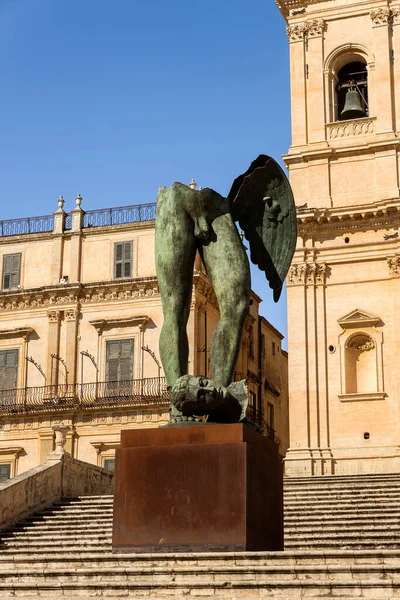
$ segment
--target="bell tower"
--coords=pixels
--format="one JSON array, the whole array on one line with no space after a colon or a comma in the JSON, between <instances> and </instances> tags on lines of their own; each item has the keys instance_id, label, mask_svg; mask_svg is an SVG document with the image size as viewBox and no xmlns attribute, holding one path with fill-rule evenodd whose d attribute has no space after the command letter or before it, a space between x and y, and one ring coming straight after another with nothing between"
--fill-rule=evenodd
<instances>
[{"instance_id":1,"label":"bell tower","mask_svg":"<svg viewBox=\"0 0 400 600\"><path fill-rule=\"evenodd\" d=\"M400 147L400 2L382 0L278 0L277 4L286 22L290 53L292 144L285 158L298 209L298 241L294 260L288 275L290 446L286 459L286 474L296 475L390 472L400 471L400 237L399 155Z\"/></svg>"}]
</instances>

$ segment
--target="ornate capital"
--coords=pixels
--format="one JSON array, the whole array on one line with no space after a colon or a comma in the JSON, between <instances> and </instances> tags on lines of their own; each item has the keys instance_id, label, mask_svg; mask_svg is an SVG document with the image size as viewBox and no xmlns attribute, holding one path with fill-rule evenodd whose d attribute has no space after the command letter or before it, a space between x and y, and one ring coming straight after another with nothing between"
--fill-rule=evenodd
<instances>
[{"instance_id":1,"label":"ornate capital","mask_svg":"<svg viewBox=\"0 0 400 600\"><path fill-rule=\"evenodd\" d=\"M299 23L301 24L291 25L286 28L286 30L287 34L289 43L297 42L303 40L308 27L306 23Z\"/></svg>"},{"instance_id":2,"label":"ornate capital","mask_svg":"<svg viewBox=\"0 0 400 600\"><path fill-rule=\"evenodd\" d=\"M325 284L327 273L327 267L326 263L300 263L298 264L293 264L288 271L287 280L287 286L298 284Z\"/></svg>"},{"instance_id":3,"label":"ornate capital","mask_svg":"<svg viewBox=\"0 0 400 600\"><path fill-rule=\"evenodd\" d=\"M79 311L78 310L73 308L74 309L66 309L65 311L65 315L66 321L76 321L79 315Z\"/></svg>"},{"instance_id":4,"label":"ornate capital","mask_svg":"<svg viewBox=\"0 0 400 600\"><path fill-rule=\"evenodd\" d=\"M396 254L398 255L394 255L387 257L387 261L389 269L389 273L391 277L400 277L400 254Z\"/></svg>"},{"instance_id":5,"label":"ornate capital","mask_svg":"<svg viewBox=\"0 0 400 600\"><path fill-rule=\"evenodd\" d=\"M324 31L326 30L326 21L322 19L315 19L306 23L307 27L307 33L308 37L315 37L322 36Z\"/></svg>"},{"instance_id":6,"label":"ornate capital","mask_svg":"<svg viewBox=\"0 0 400 600\"><path fill-rule=\"evenodd\" d=\"M372 20L374 25L378 26L381 25L385 25L389 24L391 17L392 12L389 8L385 7L381 7L370 11L370 17Z\"/></svg>"},{"instance_id":7,"label":"ornate capital","mask_svg":"<svg viewBox=\"0 0 400 600\"><path fill-rule=\"evenodd\" d=\"M391 11L394 24L399 24L400 22L400 6L396 6L391 8Z\"/></svg>"},{"instance_id":8,"label":"ornate capital","mask_svg":"<svg viewBox=\"0 0 400 600\"><path fill-rule=\"evenodd\" d=\"M50 323L60 323L61 317L61 311L59 310L49 310L47 314L49 322Z\"/></svg>"}]
</instances>

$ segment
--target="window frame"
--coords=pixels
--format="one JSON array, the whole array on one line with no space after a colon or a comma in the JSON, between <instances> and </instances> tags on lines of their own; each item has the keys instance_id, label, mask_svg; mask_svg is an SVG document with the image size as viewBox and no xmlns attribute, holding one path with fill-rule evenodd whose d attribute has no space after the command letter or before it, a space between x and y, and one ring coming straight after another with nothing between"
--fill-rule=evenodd
<instances>
[{"instance_id":1,"label":"window frame","mask_svg":"<svg viewBox=\"0 0 400 600\"><path fill-rule=\"evenodd\" d=\"M125 279L132 278L133 270L133 241L121 241L119 242L114 242L113 267L113 279ZM121 259L118 259L118 247L122 247L121 255ZM129 274L126 274L126 267L129 263ZM126 256L126 249L129 248L129 257ZM121 268L121 274L118 274L118 269L119 265Z\"/></svg>"},{"instance_id":2,"label":"window frame","mask_svg":"<svg viewBox=\"0 0 400 600\"><path fill-rule=\"evenodd\" d=\"M2 285L2 291L11 291L20 288L21 278L22 252L16 252L18 253L3 254L2 269L2 279L1 277ZM16 271L12 269L8 271L6 269L6 263L10 258L13 259L13 257L18 257L18 267ZM10 285L7 287L5 287L5 278L10 275L11 277ZM17 280L15 284L13 284L12 279L13 274L17 276Z\"/></svg>"}]
</instances>

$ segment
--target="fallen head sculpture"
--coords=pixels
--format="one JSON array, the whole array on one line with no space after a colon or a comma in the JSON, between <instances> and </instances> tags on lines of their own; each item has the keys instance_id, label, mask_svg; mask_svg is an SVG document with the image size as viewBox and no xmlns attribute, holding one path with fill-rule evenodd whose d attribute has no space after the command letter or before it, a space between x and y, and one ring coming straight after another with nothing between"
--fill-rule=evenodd
<instances>
[{"instance_id":1,"label":"fallen head sculpture","mask_svg":"<svg viewBox=\"0 0 400 600\"><path fill-rule=\"evenodd\" d=\"M247 404L246 382L231 383L238 355L245 318L248 312L251 287L249 262L235 223L238 222L249 244L251 260L264 272L273 291L274 301L278 300L294 252L296 241L296 219L293 195L287 178L277 163L267 155L260 155L244 174L235 179L227 198L208 188L197 190L176 182L170 188L160 187L157 202L156 229L156 266L164 317L164 322L160 337L160 354L171 396L171 422L193 421L197 415L207 415L209 421L224 422L236 422L243 419ZM211 380L188 375L188 342L186 328L190 309L194 260L198 250L211 282L219 304L220 318L211 341Z\"/></svg>"}]
</instances>

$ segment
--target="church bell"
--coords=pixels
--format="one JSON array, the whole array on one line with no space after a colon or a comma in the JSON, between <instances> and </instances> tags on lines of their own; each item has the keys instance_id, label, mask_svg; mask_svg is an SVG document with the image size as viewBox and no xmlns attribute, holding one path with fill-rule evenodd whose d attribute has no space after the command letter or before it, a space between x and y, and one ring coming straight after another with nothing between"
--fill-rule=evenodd
<instances>
[{"instance_id":1,"label":"church bell","mask_svg":"<svg viewBox=\"0 0 400 600\"><path fill-rule=\"evenodd\" d=\"M363 109L360 95L358 91L349 89L346 94L344 107L341 113L341 119L345 120L358 118L365 117L365 110Z\"/></svg>"}]
</instances>

